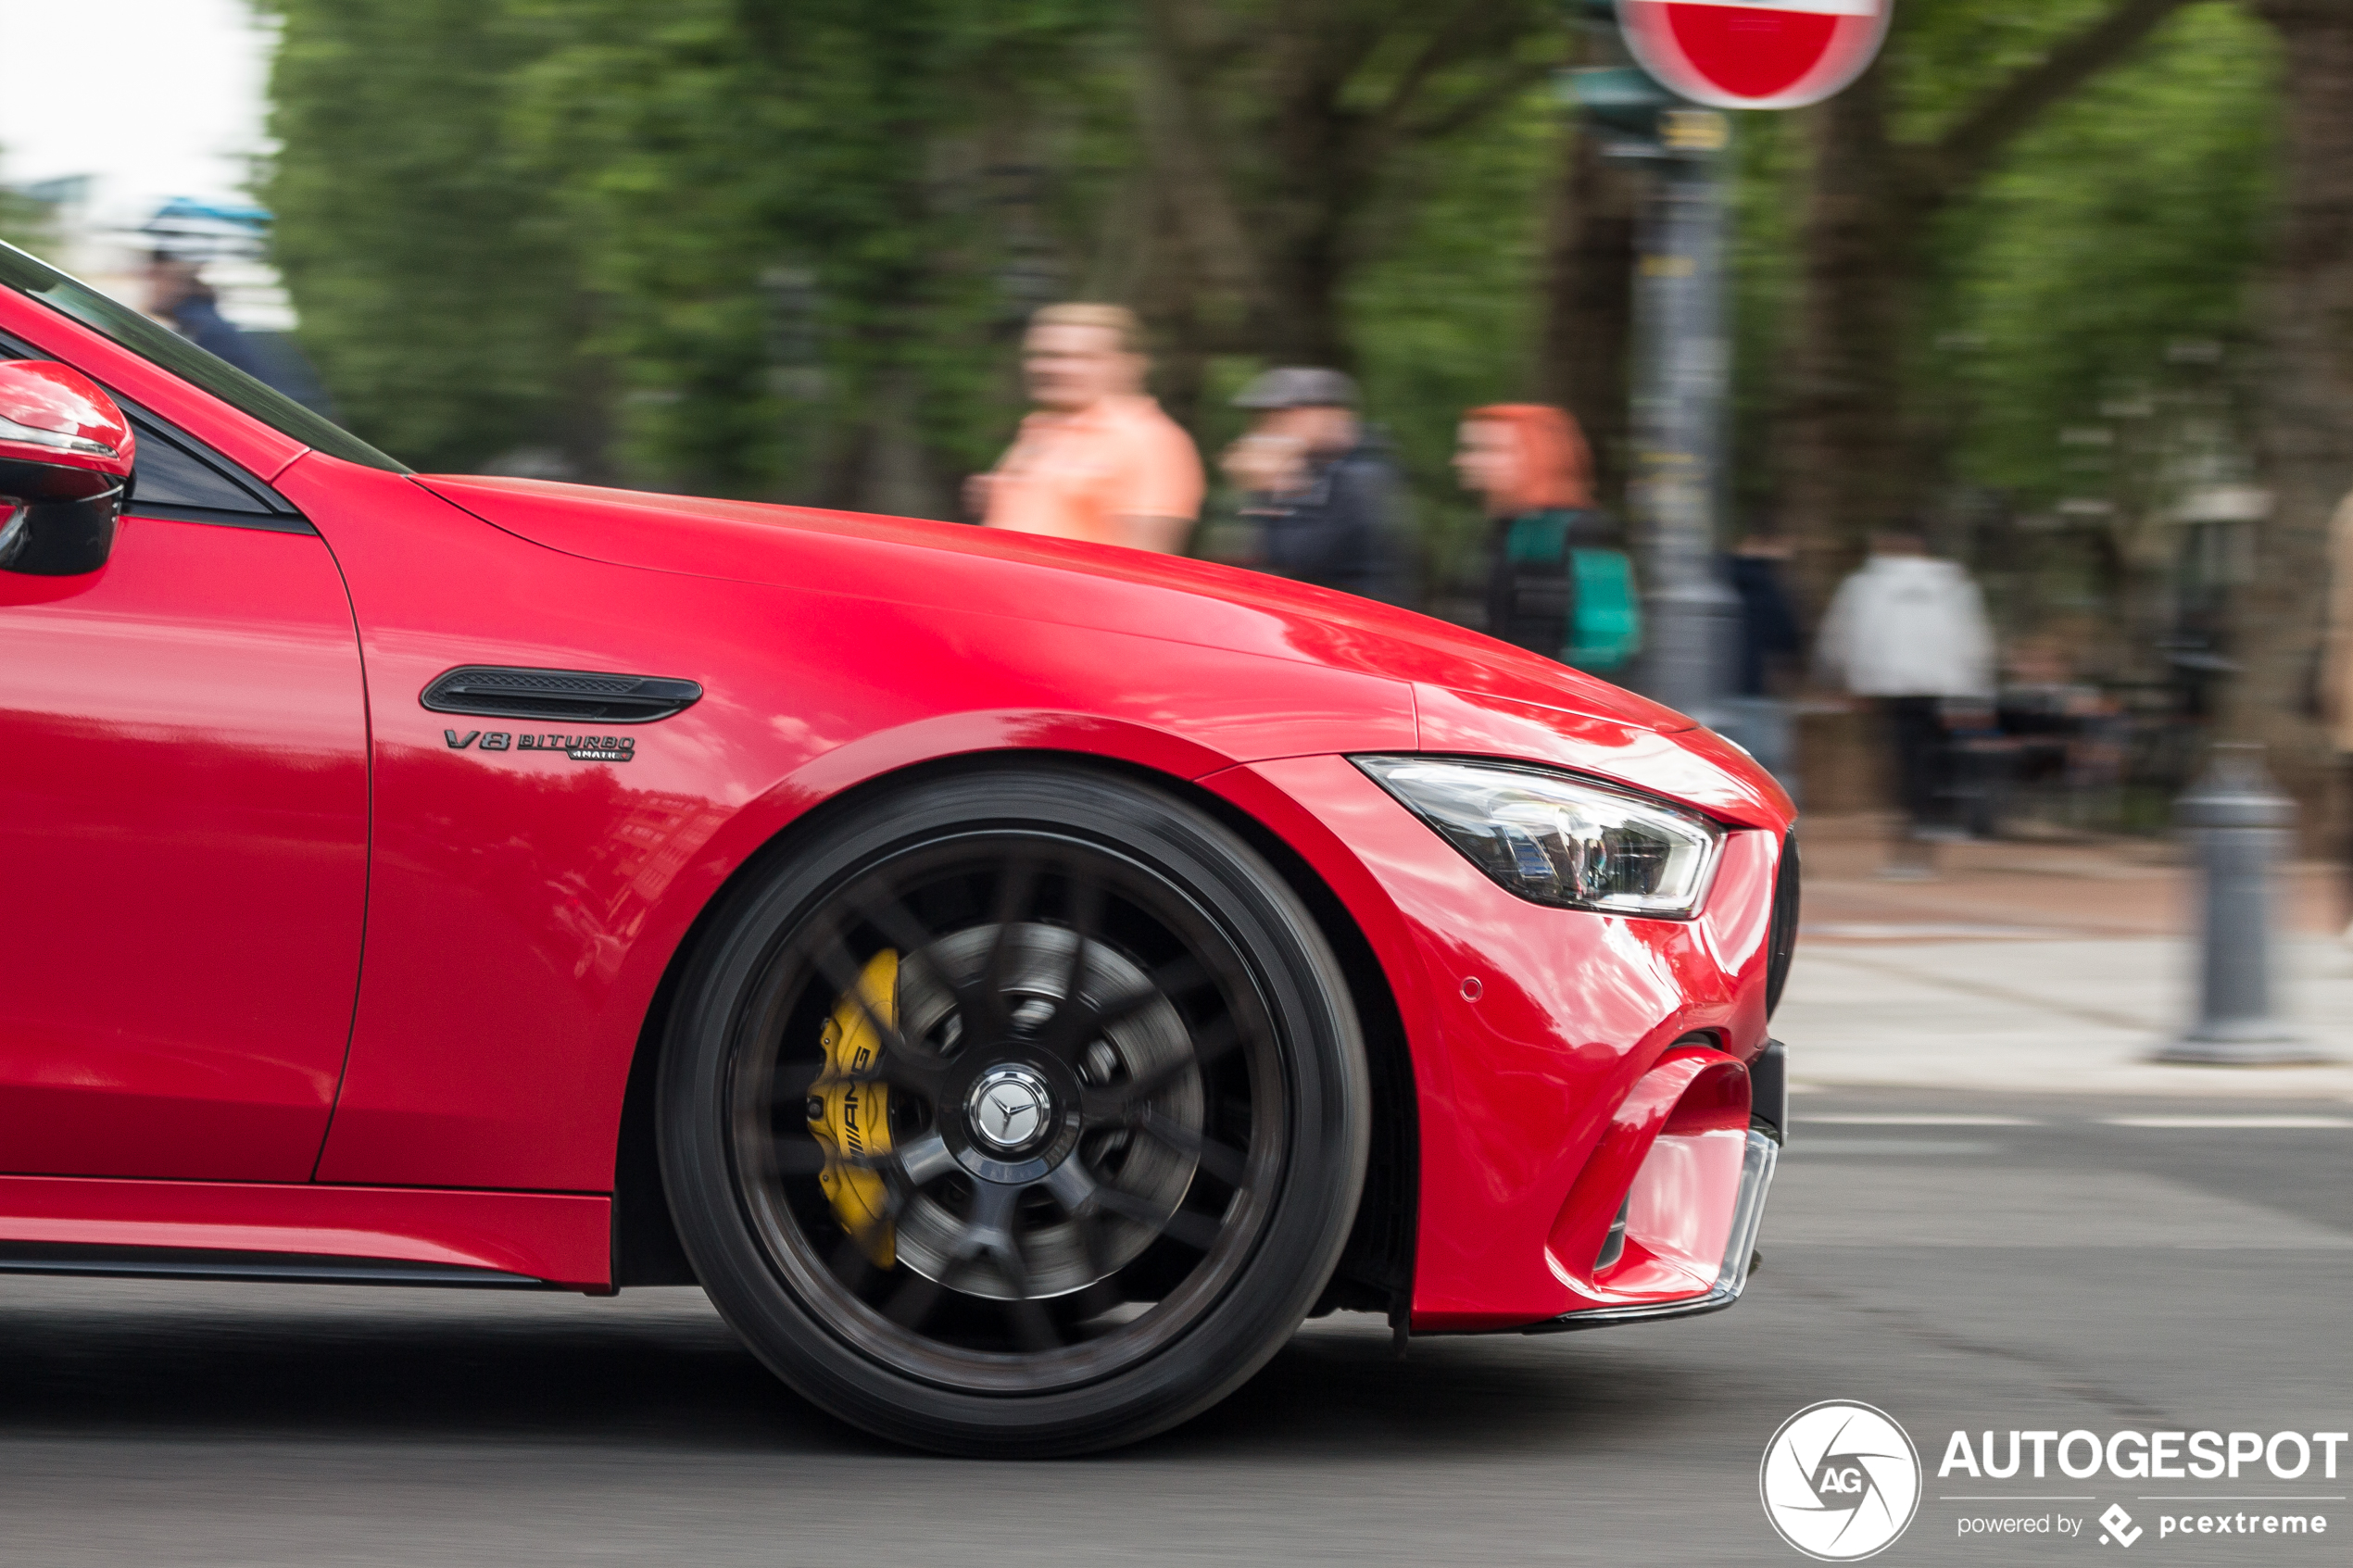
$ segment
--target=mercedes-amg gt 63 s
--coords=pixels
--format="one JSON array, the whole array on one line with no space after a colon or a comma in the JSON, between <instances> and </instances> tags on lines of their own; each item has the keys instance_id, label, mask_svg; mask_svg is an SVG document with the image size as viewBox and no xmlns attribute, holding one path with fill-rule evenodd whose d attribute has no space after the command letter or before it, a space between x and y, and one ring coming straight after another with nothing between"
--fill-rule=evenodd
<instances>
[{"instance_id":1,"label":"mercedes-amg gt 63 s","mask_svg":"<svg viewBox=\"0 0 2353 1568\"><path fill-rule=\"evenodd\" d=\"M960 526L510 479L420 475L104 295L0 246L0 1271L568 1289L698 1283L766 1366L820 1408L906 1444L986 1456L1075 1453L1136 1439L1196 1414L1252 1375L1311 1313L1384 1312L1394 1335L1567 1330L1705 1312L1742 1294L1785 1119L1769 1014L1790 962L1798 902L1790 800L1743 753L1669 710L1503 644L1369 602L1212 565Z\"/></svg>"}]
</instances>

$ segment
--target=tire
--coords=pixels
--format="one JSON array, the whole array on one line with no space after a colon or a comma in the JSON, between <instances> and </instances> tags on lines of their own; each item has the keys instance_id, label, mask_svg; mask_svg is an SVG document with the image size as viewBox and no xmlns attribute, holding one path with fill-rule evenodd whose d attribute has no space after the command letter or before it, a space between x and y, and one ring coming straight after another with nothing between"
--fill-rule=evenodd
<instances>
[{"instance_id":1,"label":"tire","mask_svg":"<svg viewBox=\"0 0 2353 1568\"><path fill-rule=\"evenodd\" d=\"M726 897L686 972L663 1050L658 1116L664 1185L684 1248L715 1305L767 1367L814 1404L872 1433L927 1449L980 1457L1045 1457L1108 1449L1169 1428L1215 1403L1255 1373L1290 1337L1327 1281L1349 1231L1364 1180L1370 1110L1362 1037L1340 968L1305 908L1262 856L1211 816L1159 789L1075 765L994 766L884 789L828 814Z\"/></svg>"}]
</instances>

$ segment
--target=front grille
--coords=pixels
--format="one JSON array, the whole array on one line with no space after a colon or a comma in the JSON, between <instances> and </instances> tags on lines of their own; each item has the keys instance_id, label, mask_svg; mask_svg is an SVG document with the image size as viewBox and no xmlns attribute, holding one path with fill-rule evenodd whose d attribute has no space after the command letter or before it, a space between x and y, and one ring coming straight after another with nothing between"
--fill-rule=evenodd
<instances>
[{"instance_id":1,"label":"front grille","mask_svg":"<svg viewBox=\"0 0 2353 1568\"><path fill-rule=\"evenodd\" d=\"M688 680L610 673L498 667L459 667L436 677L421 694L421 705L432 711L488 717L619 724L648 722L674 715L698 701L704 693L698 684Z\"/></svg>"},{"instance_id":2,"label":"front grille","mask_svg":"<svg viewBox=\"0 0 2353 1568\"><path fill-rule=\"evenodd\" d=\"M1800 856L1793 834L1785 838L1777 876L1768 937L1766 1000L1768 1019L1780 1001L1791 968L1797 939L1801 897Z\"/></svg>"}]
</instances>

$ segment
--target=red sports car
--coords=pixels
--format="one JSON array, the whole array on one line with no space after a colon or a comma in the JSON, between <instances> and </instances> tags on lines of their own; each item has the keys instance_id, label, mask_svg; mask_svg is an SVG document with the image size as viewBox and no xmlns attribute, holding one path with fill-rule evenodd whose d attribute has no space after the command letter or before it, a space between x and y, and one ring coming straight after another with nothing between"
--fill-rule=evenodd
<instances>
[{"instance_id":1,"label":"red sports car","mask_svg":"<svg viewBox=\"0 0 2353 1568\"><path fill-rule=\"evenodd\" d=\"M1791 958L1798 891L1790 801L1745 755L1669 710L1504 645L1362 600L1188 560L925 522L500 479L421 476L96 292L0 246L0 1271L567 1288L698 1283L765 1364L817 1405L894 1439L970 1454L1065 1454L1132 1440L1198 1413L1253 1374L1311 1312L1377 1311L1398 1335L1577 1328L1710 1311L1740 1296L1785 1117L1768 1019Z\"/></svg>"}]
</instances>

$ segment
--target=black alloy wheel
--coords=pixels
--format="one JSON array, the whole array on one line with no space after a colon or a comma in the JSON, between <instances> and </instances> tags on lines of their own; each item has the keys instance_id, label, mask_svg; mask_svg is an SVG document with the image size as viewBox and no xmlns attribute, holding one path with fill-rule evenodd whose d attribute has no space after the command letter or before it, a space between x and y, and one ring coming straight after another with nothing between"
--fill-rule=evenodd
<instances>
[{"instance_id":1,"label":"black alloy wheel","mask_svg":"<svg viewBox=\"0 0 2353 1568\"><path fill-rule=\"evenodd\" d=\"M802 852L748 880L718 914L682 985L662 1063L660 1124L664 1182L683 1243L712 1300L770 1368L815 1403L871 1431L921 1447L977 1455L1066 1455L1133 1441L1206 1409L1257 1370L1291 1334L1332 1273L1362 1189L1369 1115L1362 1041L1340 970L1304 907L1259 854L1210 816L1158 789L1073 766L1005 766L929 780L867 798L825 822Z\"/></svg>"}]
</instances>

